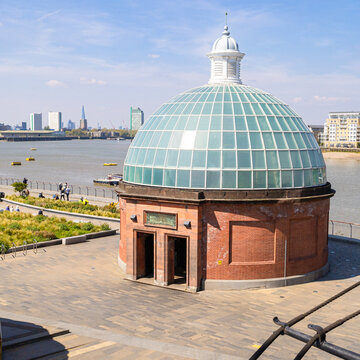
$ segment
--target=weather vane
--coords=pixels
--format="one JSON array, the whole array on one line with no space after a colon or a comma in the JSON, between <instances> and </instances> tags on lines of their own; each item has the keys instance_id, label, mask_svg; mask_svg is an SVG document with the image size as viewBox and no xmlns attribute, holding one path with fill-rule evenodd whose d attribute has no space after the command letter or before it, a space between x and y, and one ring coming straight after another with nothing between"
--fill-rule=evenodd
<instances>
[{"instance_id":1,"label":"weather vane","mask_svg":"<svg viewBox=\"0 0 360 360\"><path fill-rule=\"evenodd\" d=\"M227 25L227 17L228 13L226 11L225 13L225 17L226 27Z\"/></svg>"}]
</instances>

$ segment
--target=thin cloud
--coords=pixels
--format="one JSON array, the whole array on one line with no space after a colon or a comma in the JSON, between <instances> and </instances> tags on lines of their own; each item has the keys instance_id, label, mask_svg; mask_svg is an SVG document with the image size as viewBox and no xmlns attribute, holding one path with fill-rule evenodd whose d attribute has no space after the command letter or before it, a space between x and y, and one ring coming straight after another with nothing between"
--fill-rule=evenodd
<instances>
[{"instance_id":1,"label":"thin cloud","mask_svg":"<svg viewBox=\"0 0 360 360\"><path fill-rule=\"evenodd\" d=\"M326 103L341 102L345 102L350 99L349 98L335 97L321 96L315 95L314 97L313 95L313 100L317 101L315 102Z\"/></svg>"},{"instance_id":2,"label":"thin cloud","mask_svg":"<svg viewBox=\"0 0 360 360\"><path fill-rule=\"evenodd\" d=\"M50 87L56 88L61 87L65 87L65 84L63 82L56 80L50 80L46 82L46 85Z\"/></svg>"},{"instance_id":3,"label":"thin cloud","mask_svg":"<svg viewBox=\"0 0 360 360\"><path fill-rule=\"evenodd\" d=\"M160 58L160 55L158 54L148 54L148 57L154 59Z\"/></svg>"},{"instance_id":4,"label":"thin cloud","mask_svg":"<svg viewBox=\"0 0 360 360\"><path fill-rule=\"evenodd\" d=\"M302 101L302 97L294 97L292 100L293 103L300 103Z\"/></svg>"},{"instance_id":5,"label":"thin cloud","mask_svg":"<svg viewBox=\"0 0 360 360\"><path fill-rule=\"evenodd\" d=\"M80 83L86 85L106 85L106 81L100 80L93 78L87 78L83 77L81 78L80 79Z\"/></svg>"},{"instance_id":6,"label":"thin cloud","mask_svg":"<svg viewBox=\"0 0 360 360\"><path fill-rule=\"evenodd\" d=\"M36 19L36 21L41 21L45 19L55 15L61 12L62 9L58 9L58 10L51 12L45 14Z\"/></svg>"}]
</instances>

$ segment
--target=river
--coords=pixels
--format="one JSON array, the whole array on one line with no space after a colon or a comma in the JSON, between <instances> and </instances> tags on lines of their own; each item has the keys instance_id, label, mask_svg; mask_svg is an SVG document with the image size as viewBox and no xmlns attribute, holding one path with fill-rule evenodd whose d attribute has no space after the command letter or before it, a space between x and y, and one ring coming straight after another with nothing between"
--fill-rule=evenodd
<instances>
[{"instance_id":1,"label":"river","mask_svg":"<svg viewBox=\"0 0 360 360\"><path fill-rule=\"evenodd\" d=\"M79 185L92 185L92 179L104 177L110 173L122 173L123 163L130 141L126 140L121 141L101 140L70 140L72 141L34 142L18 142L14 143L0 142L0 177L6 177L27 178L31 180L38 180L57 183L61 181ZM349 159L326 159L328 181L337 192L331 201L330 219L349 222L360 223L360 199L359 195L360 163L360 155L359 160ZM24 161L27 156L34 156L37 161L31 162ZM105 162L111 162L119 164L113 167L104 167ZM23 166L11 166L11 161L21 161ZM36 151L31 151L30 148L36 148Z\"/></svg>"}]
</instances>

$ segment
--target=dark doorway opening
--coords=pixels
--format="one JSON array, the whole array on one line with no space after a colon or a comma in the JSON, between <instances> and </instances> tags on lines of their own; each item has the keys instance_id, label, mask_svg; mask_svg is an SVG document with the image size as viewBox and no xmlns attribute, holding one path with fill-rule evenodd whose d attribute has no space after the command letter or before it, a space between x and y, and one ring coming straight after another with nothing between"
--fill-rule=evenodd
<instances>
[{"instance_id":1,"label":"dark doorway opening","mask_svg":"<svg viewBox=\"0 0 360 360\"><path fill-rule=\"evenodd\" d=\"M173 264L174 268L173 273L174 275L173 282L179 284L186 284L187 276L187 239L179 237L169 237L170 242L173 242L174 250L174 259Z\"/></svg>"},{"instance_id":2,"label":"dark doorway opening","mask_svg":"<svg viewBox=\"0 0 360 360\"><path fill-rule=\"evenodd\" d=\"M138 232L137 235L137 251L136 255L137 257L136 261L137 265L137 278L146 277L150 278L154 277L154 234L150 233L146 233Z\"/></svg>"}]
</instances>

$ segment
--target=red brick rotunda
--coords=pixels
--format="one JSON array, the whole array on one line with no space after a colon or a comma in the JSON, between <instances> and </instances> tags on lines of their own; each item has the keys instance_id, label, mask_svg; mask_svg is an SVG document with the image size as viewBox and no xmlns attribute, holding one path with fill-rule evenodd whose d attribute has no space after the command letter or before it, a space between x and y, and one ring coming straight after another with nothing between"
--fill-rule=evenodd
<instances>
[{"instance_id":1,"label":"red brick rotunda","mask_svg":"<svg viewBox=\"0 0 360 360\"><path fill-rule=\"evenodd\" d=\"M176 283L191 291L206 289L240 289L244 288L281 286L315 280L328 272L328 222L330 199L334 193L326 179L325 162L313 135L300 117L287 105L268 93L240 83L240 62L244 55L238 49L238 45L225 26L222 36L216 40L208 56L211 61L211 76L208 84L182 93L161 106L140 129L129 148L124 166L124 179L119 188L121 214L119 264L129 279L137 280L142 278L160 286L167 286Z\"/></svg>"}]
</instances>

